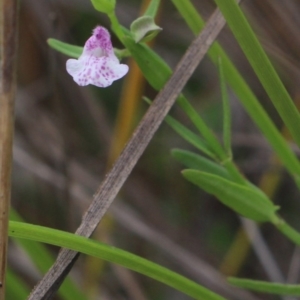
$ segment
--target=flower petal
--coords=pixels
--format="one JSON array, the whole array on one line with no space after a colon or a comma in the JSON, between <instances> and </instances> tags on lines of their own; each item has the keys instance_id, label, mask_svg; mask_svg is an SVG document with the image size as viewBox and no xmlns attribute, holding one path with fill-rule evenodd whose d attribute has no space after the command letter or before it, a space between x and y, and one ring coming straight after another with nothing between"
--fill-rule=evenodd
<instances>
[{"instance_id":1,"label":"flower petal","mask_svg":"<svg viewBox=\"0 0 300 300\"><path fill-rule=\"evenodd\" d=\"M124 76L128 71L128 65L120 64L118 59L115 55L111 42L109 33L104 27L99 26L94 29L93 34L86 42L82 53L78 60L73 59L69 59L66 64L67 71L78 85L84 86L90 84L100 87L106 87L112 84L112 82Z\"/></svg>"},{"instance_id":2,"label":"flower petal","mask_svg":"<svg viewBox=\"0 0 300 300\"><path fill-rule=\"evenodd\" d=\"M128 71L128 66L120 63L113 60L108 57L96 57L91 55L88 57L81 56L78 61L70 58L67 62L67 69L68 73L72 76L74 80L78 85L83 86L90 84L100 87L106 87L112 84L116 80L124 76Z\"/></svg>"},{"instance_id":3,"label":"flower petal","mask_svg":"<svg viewBox=\"0 0 300 300\"><path fill-rule=\"evenodd\" d=\"M73 76L82 70L83 66L83 61L78 59L68 59L66 63L66 69L68 73L72 76Z\"/></svg>"},{"instance_id":4,"label":"flower petal","mask_svg":"<svg viewBox=\"0 0 300 300\"><path fill-rule=\"evenodd\" d=\"M83 55L93 55L97 57L107 56L111 57L115 60L116 59L111 41L110 35L108 31L108 30L103 27L99 26L97 26L93 31L93 35L89 38L85 44L83 51Z\"/></svg>"}]
</instances>

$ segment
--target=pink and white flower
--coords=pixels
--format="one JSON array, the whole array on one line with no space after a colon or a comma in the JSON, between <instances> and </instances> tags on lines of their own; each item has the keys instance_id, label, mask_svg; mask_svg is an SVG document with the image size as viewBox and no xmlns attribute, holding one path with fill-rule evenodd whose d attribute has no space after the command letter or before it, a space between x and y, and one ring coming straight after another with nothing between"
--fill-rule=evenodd
<instances>
[{"instance_id":1,"label":"pink and white flower","mask_svg":"<svg viewBox=\"0 0 300 300\"><path fill-rule=\"evenodd\" d=\"M71 59L67 60L66 65L67 72L71 75L76 83L81 86L85 86L91 84L100 87L106 87L111 85L114 81L119 79L128 73L128 66L120 63L117 57L115 56L111 41L109 32L104 28L98 25L93 31L93 35L86 42L81 55L78 59Z\"/></svg>"}]
</instances>

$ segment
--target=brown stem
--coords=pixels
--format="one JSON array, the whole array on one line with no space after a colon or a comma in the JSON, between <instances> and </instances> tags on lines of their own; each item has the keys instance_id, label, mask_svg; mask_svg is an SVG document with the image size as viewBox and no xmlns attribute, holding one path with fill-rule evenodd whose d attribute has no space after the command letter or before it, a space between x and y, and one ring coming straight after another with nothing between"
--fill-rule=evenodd
<instances>
[{"instance_id":1,"label":"brown stem","mask_svg":"<svg viewBox=\"0 0 300 300\"><path fill-rule=\"evenodd\" d=\"M216 10L208 21L206 26L200 34L190 46L176 68L175 72L155 99L145 115L113 167L107 175L96 193L90 206L84 216L81 224L75 233L88 237L91 235L111 204L140 157L151 140L153 136L181 92L186 83L212 44L223 27L226 22L218 10ZM53 294L56 292L78 257L79 253L68 249L62 249L55 263L41 281L35 288L28 299L31 300L51 299Z\"/></svg>"},{"instance_id":2,"label":"brown stem","mask_svg":"<svg viewBox=\"0 0 300 300\"><path fill-rule=\"evenodd\" d=\"M5 299L5 280L7 253L8 223L10 199L11 181L12 149L14 114L15 76L15 68L17 41L17 0L0 0L0 26L1 30L0 35L0 57L1 61L0 76L0 300Z\"/></svg>"}]
</instances>

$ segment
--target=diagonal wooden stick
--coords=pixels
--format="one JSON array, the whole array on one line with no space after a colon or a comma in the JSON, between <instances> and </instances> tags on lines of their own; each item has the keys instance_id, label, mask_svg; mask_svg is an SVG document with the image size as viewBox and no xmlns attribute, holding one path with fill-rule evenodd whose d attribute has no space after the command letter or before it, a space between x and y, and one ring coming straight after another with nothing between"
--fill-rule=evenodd
<instances>
[{"instance_id":1,"label":"diagonal wooden stick","mask_svg":"<svg viewBox=\"0 0 300 300\"><path fill-rule=\"evenodd\" d=\"M217 9L211 16L203 30L190 46L183 57L178 64L174 73L165 86L157 96L138 126L133 135L109 173L107 175L95 195L91 204L85 214L81 224L75 233L87 237L91 235L111 204L140 157L151 140L153 136L181 92L186 83L210 47L225 24L225 20ZM41 281L34 289L27 300L42 300L50 299L57 290L72 267L78 257L79 253L68 249L62 249L58 256L56 261Z\"/></svg>"},{"instance_id":2,"label":"diagonal wooden stick","mask_svg":"<svg viewBox=\"0 0 300 300\"><path fill-rule=\"evenodd\" d=\"M0 300L5 300L5 281L8 233L8 223L10 200L11 180L12 148L14 116L15 75L15 68L17 41L17 0L0 0L0 60L1 64L0 71Z\"/></svg>"}]
</instances>

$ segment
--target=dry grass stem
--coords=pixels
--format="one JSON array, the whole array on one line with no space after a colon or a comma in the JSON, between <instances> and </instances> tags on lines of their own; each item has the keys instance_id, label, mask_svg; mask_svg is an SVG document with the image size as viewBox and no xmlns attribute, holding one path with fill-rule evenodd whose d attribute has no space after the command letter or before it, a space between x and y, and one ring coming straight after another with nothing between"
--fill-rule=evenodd
<instances>
[{"instance_id":1,"label":"dry grass stem","mask_svg":"<svg viewBox=\"0 0 300 300\"><path fill-rule=\"evenodd\" d=\"M13 129L14 119L15 76L15 69L17 38L17 2L14 0L2 0L0 6L0 26L1 30L0 35L1 70L0 79L0 192L0 276L0 300L5 299L5 280L7 253L8 225L9 209L10 203L12 152Z\"/></svg>"}]
</instances>

